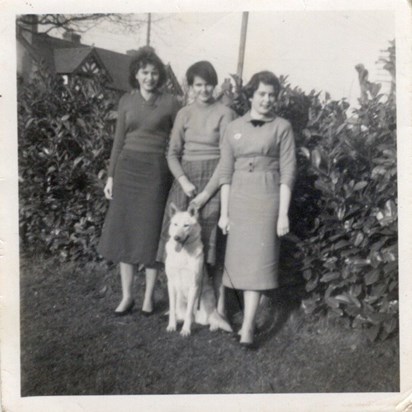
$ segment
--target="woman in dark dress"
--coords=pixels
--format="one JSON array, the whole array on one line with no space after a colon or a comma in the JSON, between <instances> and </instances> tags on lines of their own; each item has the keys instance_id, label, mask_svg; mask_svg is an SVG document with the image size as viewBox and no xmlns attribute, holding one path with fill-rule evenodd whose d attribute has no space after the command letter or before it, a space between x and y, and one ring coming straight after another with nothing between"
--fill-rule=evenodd
<instances>
[{"instance_id":1,"label":"woman in dark dress","mask_svg":"<svg viewBox=\"0 0 412 412\"><path fill-rule=\"evenodd\" d=\"M245 89L251 103L251 110L242 117L229 124L224 138L221 156L220 175L222 202L219 224L224 233L228 233L223 280L223 286L243 291L244 301L244 317L242 326L239 332L241 344L248 348L253 345L256 313L262 291L278 287L279 238L289 232L288 212L296 169L295 146L292 128L288 121L276 115L273 110L280 90L279 81L273 73L265 71L254 75Z\"/></svg>"},{"instance_id":2,"label":"woman in dark dress","mask_svg":"<svg viewBox=\"0 0 412 412\"><path fill-rule=\"evenodd\" d=\"M149 316L154 310L153 292L157 275L156 255L165 205L171 182L171 178L165 155L171 129L180 104L173 96L161 92L160 88L166 83L166 73L163 63L150 47L145 47L138 50L130 65L130 80L133 90L123 95L119 102L116 128L113 146L111 153L107 182L104 191L106 198L111 200L99 244L98 250L105 258L120 265L120 274L122 290L122 298L114 313L120 316L130 312L134 304L132 293L134 274L134 265L145 265L146 283L145 294L141 312Z\"/></svg>"}]
</instances>

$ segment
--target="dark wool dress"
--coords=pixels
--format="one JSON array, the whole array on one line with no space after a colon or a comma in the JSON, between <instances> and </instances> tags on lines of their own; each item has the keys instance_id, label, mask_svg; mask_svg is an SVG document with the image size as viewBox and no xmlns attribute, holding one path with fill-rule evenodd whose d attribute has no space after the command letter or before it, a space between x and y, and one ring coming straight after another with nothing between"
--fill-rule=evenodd
<instances>
[{"instance_id":1,"label":"dark wool dress","mask_svg":"<svg viewBox=\"0 0 412 412\"><path fill-rule=\"evenodd\" d=\"M119 103L118 116L114 141L109 168L109 176L113 176L113 198L110 202L98 248L99 253L109 260L116 263L143 264L147 266L154 266L165 205L172 179L167 163L165 154L169 136L175 116L179 108L179 103L171 95L156 94L147 102L137 90L123 96Z\"/></svg>"}]
</instances>

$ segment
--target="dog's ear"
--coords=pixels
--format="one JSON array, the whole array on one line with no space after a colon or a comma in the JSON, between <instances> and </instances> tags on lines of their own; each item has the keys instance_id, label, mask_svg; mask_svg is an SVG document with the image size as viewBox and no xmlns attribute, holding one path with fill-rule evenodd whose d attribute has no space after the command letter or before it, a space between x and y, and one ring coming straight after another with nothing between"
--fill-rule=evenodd
<instances>
[{"instance_id":1,"label":"dog's ear","mask_svg":"<svg viewBox=\"0 0 412 412\"><path fill-rule=\"evenodd\" d=\"M198 208L194 203L190 203L187 210L192 217L198 218L199 212Z\"/></svg>"},{"instance_id":2,"label":"dog's ear","mask_svg":"<svg viewBox=\"0 0 412 412\"><path fill-rule=\"evenodd\" d=\"M176 213L180 211L177 207L172 201L169 206L169 212L170 216L172 216Z\"/></svg>"}]
</instances>

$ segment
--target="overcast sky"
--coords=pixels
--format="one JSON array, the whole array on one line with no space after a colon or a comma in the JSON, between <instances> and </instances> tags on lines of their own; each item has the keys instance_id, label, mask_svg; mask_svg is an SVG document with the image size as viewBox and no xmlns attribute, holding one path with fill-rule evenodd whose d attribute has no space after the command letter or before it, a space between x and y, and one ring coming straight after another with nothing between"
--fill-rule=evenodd
<instances>
[{"instance_id":1,"label":"overcast sky","mask_svg":"<svg viewBox=\"0 0 412 412\"><path fill-rule=\"evenodd\" d=\"M362 62L370 71L370 80L375 81L388 80L384 71L380 70L376 63L382 49L386 49L389 41L395 37L394 15L387 11L270 11L270 12L249 12L249 17L244 70L244 78L246 82L255 71L266 69L272 70L276 74L288 75L293 86L298 86L307 91L314 89L320 91L328 91L336 100L345 97L354 105L359 95L357 76L354 66ZM187 67L196 61L206 59L211 61L217 69L220 83L231 73L236 73L242 14L238 12L232 13L199 13L153 14L153 23L151 35L151 43L163 60L171 64L179 80L183 78ZM82 42L121 52L143 46L146 41L146 25L136 33L123 35L111 33L109 27L100 26L82 35ZM144 20L147 15L140 15Z\"/></svg>"}]
</instances>

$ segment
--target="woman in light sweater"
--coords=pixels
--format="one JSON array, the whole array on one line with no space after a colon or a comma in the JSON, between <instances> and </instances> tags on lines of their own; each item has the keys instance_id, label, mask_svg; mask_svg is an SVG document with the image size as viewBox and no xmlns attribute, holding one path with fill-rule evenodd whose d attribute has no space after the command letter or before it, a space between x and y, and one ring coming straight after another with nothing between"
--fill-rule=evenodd
<instances>
[{"instance_id":1,"label":"woman in light sweater","mask_svg":"<svg viewBox=\"0 0 412 412\"><path fill-rule=\"evenodd\" d=\"M186 73L187 82L190 87L194 97L194 102L183 108L178 112L173 128L167 158L169 167L175 179L168 198L163 224L161 239L158 251L158 261L165 261L165 243L167 242L169 222L168 206L172 201L180 210L185 210L191 201L200 209L199 221L202 227L202 239L204 247L205 261L208 266L209 274L213 276L215 290L217 294L222 281L215 274L216 256L217 226L220 210L219 179L217 168L220 156L220 146L226 127L236 116L235 112L223 104L215 100L213 96L214 89L218 82L216 71L209 61L200 61L190 66Z\"/></svg>"},{"instance_id":2,"label":"woman in light sweater","mask_svg":"<svg viewBox=\"0 0 412 412\"><path fill-rule=\"evenodd\" d=\"M120 274L122 290L122 298L115 311L115 315L120 316L128 314L134 305L132 290L134 275L134 265L145 265L146 286L142 309L142 314L149 315L153 312L153 292L157 275L156 256L165 204L172 179L166 162L166 150L174 119L180 107L175 97L159 91L166 81L166 71L162 62L150 47L142 47L130 63L130 83L134 90L123 95L119 102L116 128L110 160L107 182L104 191L106 198L110 200L110 205L103 228L98 250L105 258L120 265Z\"/></svg>"}]
</instances>

